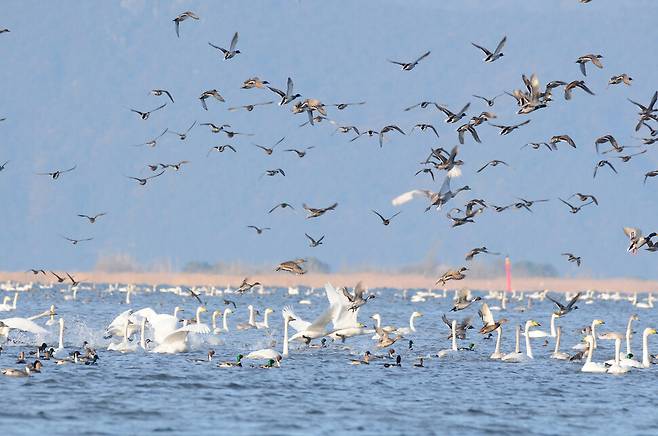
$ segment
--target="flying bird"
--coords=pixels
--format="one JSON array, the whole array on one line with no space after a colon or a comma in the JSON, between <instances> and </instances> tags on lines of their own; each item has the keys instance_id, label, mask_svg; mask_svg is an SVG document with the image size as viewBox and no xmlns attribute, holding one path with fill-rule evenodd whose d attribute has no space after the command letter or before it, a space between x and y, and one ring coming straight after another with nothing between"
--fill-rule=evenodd
<instances>
[{"instance_id":1,"label":"flying bird","mask_svg":"<svg viewBox=\"0 0 658 436\"><path fill-rule=\"evenodd\" d=\"M288 203L284 203L286 202L282 203L279 203L269 210L268 214L272 214L271 213L278 208L283 208L281 209L290 208L291 210L295 210L293 206Z\"/></svg>"},{"instance_id":2,"label":"flying bird","mask_svg":"<svg viewBox=\"0 0 658 436\"><path fill-rule=\"evenodd\" d=\"M293 83L292 79L288 76L287 83L287 89L285 93L279 89L269 86L268 87L271 91L279 95L281 98L279 105L284 105L289 103L295 100L296 98L301 97L301 94L293 94Z\"/></svg>"},{"instance_id":3,"label":"flying bird","mask_svg":"<svg viewBox=\"0 0 658 436\"><path fill-rule=\"evenodd\" d=\"M165 170L163 170L159 173L148 177L142 178L127 176L126 177L130 179L135 180L142 186L146 185L148 180L158 177L165 173Z\"/></svg>"},{"instance_id":4,"label":"flying bird","mask_svg":"<svg viewBox=\"0 0 658 436\"><path fill-rule=\"evenodd\" d=\"M310 218L314 218L319 217L325 214L326 212L335 210L336 206L337 208L338 203L335 203L330 206L325 208L314 208L310 207L305 204L303 204L303 208L308 211L307 219Z\"/></svg>"},{"instance_id":5,"label":"flying bird","mask_svg":"<svg viewBox=\"0 0 658 436\"><path fill-rule=\"evenodd\" d=\"M73 245L76 245L81 242L84 242L93 240L93 238L89 237L91 238L76 239L70 238L66 236L60 235L60 236L68 241Z\"/></svg>"},{"instance_id":6,"label":"flying bird","mask_svg":"<svg viewBox=\"0 0 658 436\"><path fill-rule=\"evenodd\" d=\"M199 98L201 102L203 108L207 111L208 109L207 105L206 100L211 97L221 102L225 102L225 101L224 97L215 89L211 89L213 90L208 90L203 92Z\"/></svg>"},{"instance_id":7,"label":"flying bird","mask_svg":"<svg viewBox=\"0 0 658 436\"><path fill-rule=\"evenodd\" d=\"M487 49L481 46L474 43L471 43L473 46L483 51L486 56L483 60L486 63L490 63L495 61L504 56L504 53L501 52L506 42L506 36L504 36L497 46L493 53Z\"/></svg>"},{"instance_id":8,"label":"flying bird","mask_svg":"<svg viewBox=\"0 0 658 436\"><path fill-rule=\"evenodd\" d=\"M285 137L282 137L281 139L277 141L274 145L270 147L266 147L258 144L252 143L255 146L261 149L268 155L272 155L273 152L275 147L277 146L285 140Z\"/></svg>"},{"instance_id":9,"label":"flying bird","mask_svg":"<svg viewBox=\"0 0 658 436\"><path fill-rule=\"evenodd\" d=\"M134 145L134 146L138 147L144 145L153 148L157 145L157 141L166 133L168 132L168 128L166 128L161 134L154 138L150 140L143 143Z\"/></svg>"},{"instance_id":10,"label":"flying bird","mask_svg":"<svg viewBox=\"0 0 658 436\"><path fill-rule=\"evenodd\" d=\"M57 180L61 175L72 171L76 169L78 165L74 165L74 166L68 169L64 170L57 170L52 172L42 173L37 173L37 175L43 175L50 176L53 180ZM3 169L5 164L6 166L6 161L3 167Z\"/></svg>"},{"instance_id":11,"label":"flying bird","mask_svg":"<svg viewBox=\"0 0 658 436\"><path fill-rule=\"evenodd\" d=\"M400 211L398 212L393 215L389 218L385 218L378 212L374 210L371 211L378 216L381 220L383 225L386 226L387 226L390 224L391 220L397 216L402 212Z\"/></svg>"},{"instance_id":12,"label":"flying bird","mask_svg":"<svg viewBox=\"0 0 658 436\"><path fill-rule=\"evenodd\" d=\"M180 27L180 23L184 21L189 18L191 18L195 20L199 20L199 17L194 12L190 11L185 11L177 16L177 17L173 19L177 36L178 37L180 38L179 27Z\"/></svg>"},{"instance_id":13,"label":"flying bird","mask_svg":"<svg viewBox=\"0 0 658 436\"><path fill-rule=\"evenodd\" d=\"M168 132L178 136L180 140L184 140L188 137L187 136L192 129L196 125L196 121L194 121L192 125L183 133L181 133L174 131L170 131Z\"/></svg>"},{"instance_id":14,"label":"flying bird","mask_svg":"<svg viewBox=\"0 0 658 436\"><path fill-rule=\"evenodd\" d=\"M502 164L509 167L509 165L505 162L501 160L494 160L487 162L487 163L475 172L479 173L489 166L490 166L494 167L500 165L498 164Z\"/></svg>"},{"instance_id":15,"label":"flying bird","mask_svg":"<svg viewBox=\"0 0 658 436\"><path fill-rule=\"evenodd\" d=\"M228 111L234 112L232 111L237 111L243 109L249 112L253 111L256 108L254 107L268 105L275 103L272 101L266 101L268 102L257 103L245 105L234 107L230 107L229 106Z\"/></svg>"},{"instance_id":16,"label":"flying bird","mask_svg":"<svg viewBox=\"0 0 658 436\"><path fill-rule=\"evenodd\" d=\"M609 161L605 160L600 160L596 165L594 171L593 178L595 178L597 174L598 169L603 167L607 165L611 168L613 172L617 174L617 170L614 167Z\"/></svg>"},{"instance_id":17,"label":"flying bird","mask_svg":"<svg viewBox=\"0 0 658 436\"><path fill-rule=\"evenodd\" d=\"M174 103L174 100L170 92L166 90L162 89L154 89L150 91L151 94L155 96L161 96L164 94L169 98L172 103Z\"/></svg>"},{"instance_id":18,"label":"flying bird","mask_svg":"<svg viewBox=\"0 0 658 436\"><path fill-rule=\"evenodd\" d=\"M160 106L152 110L143 112L135 109L129 109L133 112L136 113L140 116L142 120L147 120L151 114L152 113L157 111L167 106L167 103L165 103Z\"/></svg>"},{"instance_id":19,"label":"flying bird","mask_svg":"<svg viewBox=\"0 0 658 436\"><path fill-rule=\"evenodd\" d=\"M486 97L477 95L473 95L473 97L478 98L486 102L487 106L492 107L493 107L497 98L503 95L505 95L505 93L501 93L503 94L499 94L490 99Z\"/></svg>"},{"instance_id":20,"label":"flying bird","mask_svg":"<svg viewBox=\"0 0 658 436\"><path fill-rule=\"evenodd\" d=\"M311 248L318 247L318 246L323 244L322 240L323 241L325 237L325 235L323 235L318 239L316 240L312 237L306 233L305 234L305 235L309 241L309 245Z\"/></svg>"},{"instance_id":21,"label":"flying bird","mask_svg":"<svg viewBox=\"0 0 658 436\"><path fill-rule=\"evenodd\" d=\"M410 71L423 59L430 55L431 51L428 51L415 60L411 62L405 63L407 62L400 62L391 60L387 60L391 63L401 66L401 69L405 71Z\"/></svg>"},{"instance_id":22,"label":"flying bird","mask_svg":"<svg viewBox=\"0 0 658 436\"><path fill-rule=\"evenodd\" d=\"M227 150L228 149L234 152L238 152L237 151L233 146L229 144L224 144L226 145L216 146L213 147L208 151L207 156L213 151L216 151L221 153Z\"/></svg>"},{"instance_id":23,"label":"flying bird","mask_svg":"<svg viewBox=\"0 0 658 436\"><path fill-rule=\"evenodd\" d=\"M572 91L577 88L579 88L591 95L596 95L585 85L584 81L577 80L569 83L565 86L564 95L565 100L570 100L572 97Z\"/></svg>"},{"instance_id":24,"label":"flying bird","mask_svg":"<svg viewBox=\"0 0 658 436\"><path fill-rule=\"evenodd\" d=\"M601 70L603 66L600 60L604 57L598 54L587 54L579 57L576 61L579 65L582 74L585 76L587 75L586 68L586 63L590 62Z\"/></svg>"},{"instance_id":25,"label":"flying bird","mask_svg":"<svg viewBox=\"0 0 658 436\"><path fill-rule=\"evenodd\" d=\"M574 206L561 198L558 199L570 208L570 213L574 214L578 213L581 209L581 208L590 204L594 203L594 201L589 201L591 202L584 203L578 206Z\"/></svg>"},{"instance_id":26,"label":"flying bird","mask_svg":"<svg viewBox=\"0 0 658 436\"><path fill-rule=\"evenodd\" d=\"M563 304L557 301L547 294L546 297L551 301L557 305L558 309L555 313L558 317L564 316L565 315L578 308L575 304L578 300L582 294L582 292L578 292L568 303L567 305L563 305Z\"/></svg>"},{"instance_id":27,"label":"flying bird","mask_svg":"<svg viewBox=\"0 0 658 436\"><path fill-rule=\"evenodd\" d=\"M252 225L250 225L246 227L249 228L250 228L255 230L258 235L262 234L263 232L267 230L271 230L271 228L267 227L260 228L256 226Z\"/></svg>"},{"instance_id":28,"label":"flying bird","mask_svg":"<svg viewBox=\"0 0 658 436\"><path fill-rule=\"evenodd\" d=\"M513 131L517 129L522 126L527 125L531 120L529 119L519 124L506 126L507 125L500 125L489 123L490 125L500 129L500 130L499 134L502 136L510 134Z\"/></svg>"},{"instance_id":29,"label":"flying bird","mask_svg":"<svg viewBox=\"0 0 658 436\"><path fill-rule=\"evenodd\" d=\"M222 51L224 59L227 60L232 58L241 53L240 50L236 50L235 48L237 44L239 35L238 36L238 32L235 32L234 36L233 36L228 50L221 47L215 45L209 42L208 43L210 46L218 50Z\"/></svg>"},{"instance_id":30,"label":"flying bird","mask_svg":"<svg viewBox=\"0 0 658 436\"><path fill-rule=\"evenodd\" d=\"M107 214L104 212L100 213L99 213L93 216L92 216L81 214L76 215L79 217L82 217L88 219L89 223L94 224L99 217L104 216Z\"/></svg>"},{"instance_id":31,"label":"flying bird","mask_svg":"<svg viewBox=\"0 0 658 436\"><path fill-rule=\"evenodd\" d=\"M575 256L574 254L570 253L562 253L562 255L567 257L569 262L576 263L579 268L581 264L581 257L579 256Z\"/></svg>"}]
</instances>

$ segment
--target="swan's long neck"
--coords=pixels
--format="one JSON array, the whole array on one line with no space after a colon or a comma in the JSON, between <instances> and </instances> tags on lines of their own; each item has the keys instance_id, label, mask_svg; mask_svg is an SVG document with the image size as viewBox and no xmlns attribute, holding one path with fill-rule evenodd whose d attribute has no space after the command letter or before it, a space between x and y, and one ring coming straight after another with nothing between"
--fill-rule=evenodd
<instances>
[{"instance_id":1,"label":"swan's long neck","mask_svg":"<svg viewBox=\"0 0 658 436\"><path fill-rule=\"evenodd\" d=\"M591 347L596 348L597 348L596 332L595 331L596 325L595 321L593 321L591 326L591 330L592 340Z\"/></svg>"},{"instance_id":2,"label":"swan's long neck","mask_svg":"<svg viewBox=\"0 0 658 436\"><path fill-rule=\"evenodd\" d=\"M73 300L76 300L77 298L77 292L78 288L76 286L73 290Z\"/></svg>"},{"instance_id":3,"label":"swan's long neck","mask_svg":"<svg viewBox=\"0 0 658 436\"><path fill-rule=\"evenodd\" d=\"M288 345L288 329L289 319L287 316L284 320L284 334L283 347L283 351L282 356L287 357L289 352Z\"/></svg>"},{"instance_id":4,"label":"swan's long neck","mask_svg":"<svg viewBox=\"0 0 658 436\"><path fill-rule=\"evenodd\" d=\"M126 304L128 305L131 304L131 300L130 297L131 293L131 289L129 287L126 293L125 305Z\"/></svg>"},{"instance_id":5,"label":"swan's long neck","mask_svg":"<svg viewBox=\"0 0 658 436\"><path fill-rule=\"evenodd\" d=\"M619 367L620 361L621 341L621 340L622 339L615 339L615 365Z\"/></svg>"},{"instance_id":6,"label":"swan's long neck","mask_svg":"<svg viewBox=\"0 0 658 436\"><path fill-rule=\"evenodd\" d=\"M415 313L410 316L409 325L411 333L416 331L414 324Z\"/></svg>"},{"instance_id":7,"label":"swan's long neck","mask_svg":"<svg viewBox=\"0 0 658 436\"><path fill-rule=\"evenodd\" d=\"M502 326L500 326L496 329L497 331L497 338L495 348L495 354L499 354L500 353L500 349L502 338Z\"/></svg>"},{"instance_id":8,"label":"swan's long neck","mask_svg":"<svg viewBox=\"0 0 658 436\"><path fill-rule=\"evenodd\" d=\"M201 312L202 312L201 307L199 307L196 312L196 321L197 325L201 324L201 318L200 320Z\"/></svg>"},{"instance_id":9,"label":"swan's long neck","mask_svg":"<svg viewBox=\"0 0 658 436\"><path fill-rule=\"evenodd\" d=\"M14 296L12 308L15 310L17 306L18 292L16 292Z\"/></svg>"},{"instance_id":10,"label":"swan's long neck","mask_svg":"<svg viewBox=\"0 0 658 436\"><path fill-rule=\"evenodd\" d=\"M592 344L592 340L588 341L588 350L587 354L586 363L590 363L592 362L593 350L594 348Z\"/></svg>"},{"instance_id":11,"label":"swan's long neck","mask_svg":"<svg viewBox=\"0 0 658 436\"><path fill-rule=\"evenodd\" d=\"M228 316L230 312L229 313L230 308L229 310L228 308L224 310L223 317L223 329L226 333L227 332L229 331L228 324Z\"/></svg>"},{"instance_id":12,"label":"swan's long neck","mask_svg":"<svg viewBox=\"0 0 658 436\"><path fill-rule=\"evenodd\" d=\"M557 317L558 316L553 313L553 314L551 314L550 329L551 338L552 337L556 337L556 333L555 320Z\"/></svg>"},{"instance_id":13,"label":"swan's long neck","mask_svg":"<svg viewBox=\"0 0 658 436\"><path fill-rule=\"evenodd\" d=\"M561 338L561 328L557 329L555 347L554 352L556 355L559 351Z\"/></svg>"},{"instance_id":14,"label":"swan's long neck","mask_svg":"<svg viewBox=\"0 0 658 436\"><path fill-rule=\"evenodd\" d=\"M530 328L530 322L526 322L524 335L525 335L526 354L529 358L533 358L533 357L530 338L528 329Z\"/></svg>"},{"instance_id":15,"label":"swan's long neck","mask_svg":"<svg viewBox=\"0 0 658 436\"><path fill-rule=\"evenodd\" d=\"M253 326L255 325L255 321L254 310L252 306L249 306L249 322L248 320L249 325Z\"/></svg>"},{"instance_id":16,"label":"swan's long neck","mask_svg":"<svg viewBox=\"0 0 658 436\"><path fill-rule=\"evenodd\" d=\"M59 327L59 342L58 347L59 349L63 349L64 347L64 343L63 339L64 333L64 319L62 318L60 318Z\"/></svg>"},{"instance_id":17,"label":"swan's long neck","mask_svg":"<svg viewBox=\"0 0 658 436\"><path fill-rule=\"evenodd\" d=\"M456 332L456 320L453 320L452 323L451 327L452 335L452 351L457 351Z\"/></svg>"},{"instance_id":18,"label":"swan's long neck","mask_svg":"<svg viewBox=\"0 0 658 436\"><path fill-rule=\"evenodd\" d=\"M648 336L649 336L647 331L646 330L643 334L643 351L642 366L646 368L650 366L649 352L648 347Z\"/></svg>"},{"instance_id":19,"label":"swan's long neck","mask_svg":"<svg viewBox=\"0 0 658 436\"><path fill-rule=\"evenodd\" d=\"M215 311L214 311L212 315L212 327L213 331L217 328L216 321L217 315L218 317L219 312Z\"/></svg>"},{"instance_id":20,"label":"swan's long neck","mask_svg":"<svg viewBox=\"0 0 658 436\"><path fill-rule=\"evenodd\" d=\"M124 336L123 341L124 343L128 343L129 335L129 326L130 322L129 319L127 319L125 324L124 331Z\"/></svg>"},{"instance_id":21,"label":"swan's long neck","mask_svg":"<svg viewBox=\"0 0 658 436\"><path fill-rule=\"evenodd\" d=\"M376 327L378 328L381 328L381 317L379 316L375 316L377 317L374 317L376 323Z\"/></svg>"},{"instance_id":22,"label":"swan's long neck","mask_svg":"<svg viewBox=\"0 0 658 436\"><path fill-rule=\"evenodd\" d=\"M631 317L628 322L627 326L626 335L626 354L632 354L631 347L632 327L633 318Z\"/></svg>"},{"instance_id":23,"label":"swan's long neck","mask_svg":"<svg viewBox=\"0 0 658 436\"><path fill-rule=\"evenodd\" d=\"M264 327L268 329L269 329L269 311L266 310L264 314Z\"/></svg>"},{"instance_id":24,"label":"swan's long neck","mask_svg":"<svg viewBox=\"0 0 658 436\"><path fill-rule=\"evenodd\" d=\"M515 333L515 352L516 354L520 353L520 329L517 325Z\"/></svg>"},{"instance_id":25,"label":"swan's long neck","mask_svg":"<svg viewBox=\"0 0 658 436\"><path fill-rule=\"evenodd\" d=\"M140 338L140 344L141 348L145 350L146 349L145 336L145 332L146 318L143 318L141 323Z\"/></svg>"}]
</instances>

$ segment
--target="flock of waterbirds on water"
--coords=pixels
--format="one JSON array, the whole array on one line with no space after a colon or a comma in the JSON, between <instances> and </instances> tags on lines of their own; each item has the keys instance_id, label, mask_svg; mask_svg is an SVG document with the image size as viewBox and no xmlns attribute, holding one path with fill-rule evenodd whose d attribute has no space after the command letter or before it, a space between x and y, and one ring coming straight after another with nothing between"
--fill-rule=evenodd
<instances>
[{"instance_id":1,"label":"flock of waterbirds on water","mask_svg":"<svg viewBox=\"0 0 658 436\"><path fill-rule=\"evenodd\" d=\"M520 297L520 301L551 299L556 305L549 332L535 329L541 324L529 319L523 327L516 327L516 348L511 354L500 351L502 333L506 318L493 316L496 310L504 310L508 296L504 293L489 293L486 297L472 296L467 290L455 293L454 312L477 308L483 327L478 331L487 338L497 335L495 350L490 358L515 363L533 358L530 338L555 339L555 351L550 357L565 360L586 360L581 371L620 374L631 368L647 368L652 362L646 339L657 331L647 327L643 332L643 359L637 361L631 352L632 324L639 317L631 316L625 334L613 332L596 335L596 328L604 322L598 318L583 329L584 338L577 353L569 354L559 351L562 330L554 322L577 308L576 303L625 298L617 294L578 292L563 304L543 291ZM605 69L602 54L594 53L576 57L578 78L574 80L552 80L544 84L536 74L521 74L522 83L515 89L486 96L472 95L485 107L468 115L472 103L452 107L433 101L423 101L403 109L431 111L445 115L444 122L455 127L455 140L462 146L469 140L481 143L482 130L492 126L504 137L532 122L528 115L556 104L561 88L564 101L580 98L595 98L600 80L589 81L592 71ZM236 361L219 363L224 367L242 366L242 360L264 360L266 368L276 367L289 355L288 342L298 341L309 346L318 339L326 347L328 339L341 342L356 336L371 335L376 349L389 349L381 356L369 351L361 358L350 360L351 364L370 364L376 357L382 357L387 367L401 367L401 355L389 347L404 340L413 348L412 336L418 333L413 321L423 314L414 310L408 327L382 326L380 314L372 315L376 326L369 328L357 321L358 314L375 295L358 283L352 291L327 284L324 291L330 304L314 322L303 321L288 305L282 309L284 336L280 353L274 347L241 353ZM177 289L178 293L195 298L199 304L193 319L179 319L179 307L171 313L157 313L151 308L123 311L107 326L108 350L126 353L140 350L173 354L189 351L192 337L214 338L229 333L228 316L240 307L235 300L224 299L225 309L212 312L212 329L201 319L208 305L201 297L241 295L247 292L271 292L258 281L245 278L235 291L210 289ZM229 111L265 112L279 106L290 107L293 114L304 114L306 119L301 126L331 124L334 132L351 136L350 142L374 138L379 147L416 132L440 140L439 124L416 123L409 129L393 124L366 127L336 122L330 112L366 105L365 101L328 103L297 93L292 78L288 77L281 89L256 76L245 79L240 88L267 95L262 102L227 107ZM20 352L17 364L29 363L26 356L33 355L37 360L19 369L7 368L1 372L8 376L27 376L41 370L44 362L98 364L99 355L88 342L73 351L64 344L64 319L56 320L56 308L52 308L35 316L0 319L0 335L9 338L11 331L21 331L41 337L49 332L35 321L47 317L46 326L58 325L60 334L58 348L42 344L35 349ZM658 138L658 90L643 103L627 98L639 110L634 132L647 132L637 145L622 145L610 132L593 139L593 178L618 173L619 166L638 156L645 155ZM397 208L416 198L426 199L428 210L442 210L470 187L451 188L451 181L461 175L462 160L457 146L431 148L415 175L443 180L438 191L418 189L403 193L391 200ZM519 210L531 212L534 205L552 200L518 198L508 205L496 205L484 199L474 198L445 213L454 227L474 223L479 214ZM230 140L254 135L236 130L229 124L194 121L181 133L168 128L137 146L156 147L168 134L184 142L195 129L208 129L214 134L223 134ZM445 314L442 319L449 329L452 346L433 355L445 357L473 350L474 344L461 348L456 345L473 328L472 317L450 320ZM183 171L190 161L182 160L174 163L154 163L146 165L149 176L124 176L144 187L169 172ZM177 102L173 90L155 88L149 94L161 99L152 109L130 108L139 120L147 121ZM545 140L526 144L522 148L559 152L561 147L582 148L582 141L575 141L568 133L560 132ZM627 227L622 229L629 239L628 252L658 251L654 231L645 236L640 229ZM567 198L556 199L572 214L578 214L585 207L597 207L600 199L592 193L575 192ZM41 267L29 271L43 280L69 284L74 296L85 285L67 272L59 273ZM237 62L241 56L249 56L239 50L239 33L235 32L228 44L207 42L226 62ZM497 117L493 110L504 98L515 102L523 121L506 123L494 121ZM506 39L504 35L492 51L486 43L472 43L473 47L483 53L485 63L504 62ZM408 74L430 62L432 52L428 50L416 57L403 60L386 60ZM592 361L598 340L615 340L615 355L605 364ZM217 88L199 93L199 103L206 112L227 100ZM258 310L249 305L249 322L237 325L238 330L270 328L268 317L274 310L265 309L263 322L256 321ZM62 177L74 177L78 165L74 163L67 167L40 171L36 175L49 178L54 184ZM185 37L185 26L202 18L187 10L173 19L176 38ZM282 261L274 270L295 274L306 274L305 258ZM443 272L436 282L437 286L464 279L468 273L466 265ZM338 202L324 207L301 204L309 220L337 211ZM606 86L631 86L634 79L626 72L617 72L607 80ZM400 213L372 209L373 219L388 227ZM211 147L206 155L229 152L238 154L245 151L236 142ZM250 145L269 157L285 142L285 137L273 142ZM264 207L264 215L298 209L286 201ZM480 164L477 173L489 172L496 167L510 167L509 163L496 159ZM447 297L431 290L415 292L411 302ZM471 249L464 254L467 262L481 254L499 255L483 246ZM74 213L94 225L109 212ZM286 168L267 168L260 177L288 177ZM302 160L314 146L282 149ZM62 239L74 245L93 242L93 237L74 237L62 234ZM321 246L326 237L304 233L312 249ZM631 303L640 308L653 308L653 296L640 303L635 295ZM6 296L0 311L16 311L17 292L11 304ZM583 259L575 253L564 251L565 260L580 266ZM258 235L273 228L250 224L246 228ZM0 173L11 171L11 162L0 160ZM643 183L658 175L658 169L643 174ZM501 308L480 302L484 298L500 301ZM520 336L525 336L525 354L520 351ZM626 354L620 350L622 340L626 340ZM210 350L206 360L211 361L216 351ZM216 327L217 318L223 319L223 327ZM413 366L423 367L423 356ZM0 28L0 34L10 33L10 29Z\"/></svg>"}]
</instances>

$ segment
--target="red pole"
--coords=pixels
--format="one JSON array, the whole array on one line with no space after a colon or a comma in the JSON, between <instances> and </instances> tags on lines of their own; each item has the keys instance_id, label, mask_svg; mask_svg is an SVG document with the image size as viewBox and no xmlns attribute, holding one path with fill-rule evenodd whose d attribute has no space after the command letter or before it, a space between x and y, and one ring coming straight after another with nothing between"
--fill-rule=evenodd
<instances>
[{"instance_id":1,"label":"red pole","mask_svg":"<svg viewBox=\"0 0 658 436\"><path fill-rule=\"evenodd\" d=\"M509 257L505 257L505 263L506 281L507 291L510 292L512 291L511 282L511 263Z\"/></svg>"}]
</instances>

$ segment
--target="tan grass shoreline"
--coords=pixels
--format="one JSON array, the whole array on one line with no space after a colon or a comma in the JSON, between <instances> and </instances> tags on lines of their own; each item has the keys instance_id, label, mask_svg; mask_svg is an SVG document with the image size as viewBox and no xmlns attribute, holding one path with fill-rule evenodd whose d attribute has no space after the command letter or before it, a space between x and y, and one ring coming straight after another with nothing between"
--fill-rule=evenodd
<instances>
[{"instance_id":1,"label":"tan grass shoreline","mask_svg":"<svg viewBox=\"0 0 658 436\"><path fill-rule=\"evenodd\" d=\"M299 286L319 287L328 282L341 286L352 286L361 279L369 288L426 288L434 286L435 278L421 275L365 272L361 273L333 273L327 274L313 273L297 276L285 273L255 274L249 277L251 281L259 281L265 285L278 287ZM71 273L78 280L95 283L123 283L155 285L215 286L223 288L230 284L234 288L242 282L243 276L210 274L144 272L132 273L111 273L91 271ZM578 278L518 277L513 280L513 289L531 291L547 289L553 291L576 291L586 289L631 292L658 292L658 281L627 278L596 279ZM505 288L505 277L484 279L465 279L459 282L448 282L448 289L465 287L476 290L501 290ZM4 282L8 280L22 282L52 282L51 277L44 279L43 275L36 276L31 273L19 272L0 272L0 281Z\"/></svg>"}]
</instances>

